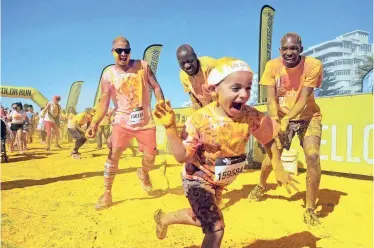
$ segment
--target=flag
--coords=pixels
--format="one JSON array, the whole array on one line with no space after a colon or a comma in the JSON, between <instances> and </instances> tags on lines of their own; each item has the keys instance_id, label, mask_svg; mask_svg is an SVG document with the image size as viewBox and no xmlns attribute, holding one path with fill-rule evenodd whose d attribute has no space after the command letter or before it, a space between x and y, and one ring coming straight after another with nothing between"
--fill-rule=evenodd
<instances>
[{"instance_id":1,"label":"flag","mask_svg":"<svg viewBox=\"0 0 374 248\"><path fill-rule=\"evenodd\" d=\"M156 75L159 57L162 49L163 45L159 44L155 44L148 46L145 50L143 56L143 60L147 61L154 75ZM150 101L152 98L152 93L153 89L150 88Z\"/></svg>"},{"instance_id":2,"label":"flag","mask_svg":"<svg viewBox=\"0 0 374 248\"><path fill-rule=\"evenodd\" d=\"M101 79L104 72L107 67L114 65L115 64L109 64L111 65L107 65L102 71L99 81L97 89L95 96L94 102L93 105L94 106L97 104L101 96Z\"/></svg>"},{"instance_id":3,"label":"flag","mask_svg":"<svg viewBox=\"0 0 374 248\"><path fill-rule=\"evenodd\" d=\"M261 10L260 21L259 47L259 61L258 76L260 80L265 68L266 63L271 59L272 32L273 28L273 21L275 13L275 9L268 5L264 5ZM264 86L259 85L258 99L258 103L262 103L266 102L266 92Z\"/></svg>"},{"instance_id":4,"label":"flag","mask_svg":"<svg viewBox=\"0 0 374 248\"><path fill-rule=\"evenodd\" d=\"M71 86L69 94L66 105L66 111L68 111L71 107L75 110L76 110L77 104L79 99L81 88L83 84L83 81L75 81Z\"/></svg>"}]
</instances>

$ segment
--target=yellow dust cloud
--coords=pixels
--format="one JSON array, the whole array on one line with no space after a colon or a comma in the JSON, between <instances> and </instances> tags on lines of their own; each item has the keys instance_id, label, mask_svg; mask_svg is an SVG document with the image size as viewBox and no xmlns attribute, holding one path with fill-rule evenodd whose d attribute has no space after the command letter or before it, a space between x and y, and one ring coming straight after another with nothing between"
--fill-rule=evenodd
<instances>
[{"instance_id":1,"label":"yellow dust cloud","mask_svg":"<svg viewBox=\"0 0 374 248\"><path fill-rule=\"evenodd\" d=\"M149 248L180 247L200 247L203 237L202 231L198 228L190 226L176 225L170 227L165 240L157 240L153 214L156 209L161 208L167 212L188 207L188 201L184 196L180 178L181 166L169 155L157 155L155 170L150 173L154 186L154 192L148 195L142 190L135 171L141 165L141 156L132 157L130 150L126 151L119 164L120 169L113 186L113 207L99 212L93 209L98 198L103 192L103 169L108 150L95 150L96 143L83 145L81 160L75 160L69 156L73 144L63 144L63 150L53 149L47 153L40 144L31 144L27 155L10 154L11 163L1 163L2 210L1 227L2 247L35 247L39 248L56 247L66 248L113 247ZM250 203L247 198L249 192L253 189L259 178L259 170L249 170L239 176L224 194L223 211L226 227L222 247L236 247L257 248L264 247L277 248L326 247L330 248L353 247L372 247L373 219L373 182L369 181L322 175L317 211L321 216L322 225L317 227L308 227L303 222L303 200L305 196L305 172L296 176L300 182L300 193L287 194L285 189L277 187L272 173L268 185L269 190L261 202Z\"/></svg>"}]
</instances>

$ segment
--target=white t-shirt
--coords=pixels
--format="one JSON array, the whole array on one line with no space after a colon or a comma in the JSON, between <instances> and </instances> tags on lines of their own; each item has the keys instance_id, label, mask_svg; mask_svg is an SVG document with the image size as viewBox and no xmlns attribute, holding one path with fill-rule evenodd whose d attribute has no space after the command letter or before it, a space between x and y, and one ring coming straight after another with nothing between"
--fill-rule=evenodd
<instances>
[{"instance_id":1,"label":"white t-shirt","mask_svg":"<svg viewBox=\"0 0 374 248\"><path fill-rule=\"evenodd\" d=\"M44 117L43 119L42 114L40 111L39 116L39 120L37 126L37 130L44 130L44 125L43 121L44 123Z\"/></svg>"},{"instance_id":2,"label":"white t-shirt","mask_svg":"<svg viewBox=\"0 0 374 248\"><path fill-rule=\"evenodd\" d=\"M12 122L14 124L23 124L26 119L26 112L22 110L19 112L15 110L13 110L10 115L10 116L12 119L11 123Z\"/></svg>"}]
</instances>

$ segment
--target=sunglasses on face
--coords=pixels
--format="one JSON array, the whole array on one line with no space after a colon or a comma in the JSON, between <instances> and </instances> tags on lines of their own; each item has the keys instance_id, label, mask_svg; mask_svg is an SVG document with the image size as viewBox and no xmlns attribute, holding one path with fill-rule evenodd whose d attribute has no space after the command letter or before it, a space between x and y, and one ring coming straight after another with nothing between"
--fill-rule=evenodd
<instances>
[{"instance_id":1,"label":"sunglasses on face","mask_svg":"<svg viewBox=\"0 0 374 248\"><path fill-rule=\"evenodd\" d=\"M115 51L115 52L120 55L124 52L126 54L130 54L131 50L131 48L117 48L113 50Z\"/></svg>"}]
</instances>

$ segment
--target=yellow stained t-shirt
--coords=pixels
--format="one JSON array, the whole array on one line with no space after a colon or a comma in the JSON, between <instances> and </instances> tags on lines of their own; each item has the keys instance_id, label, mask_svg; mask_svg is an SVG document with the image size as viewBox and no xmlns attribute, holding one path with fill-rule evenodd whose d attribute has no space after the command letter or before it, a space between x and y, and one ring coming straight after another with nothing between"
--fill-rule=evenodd
<instances>
[{"instance_id":1,"label":"yellow stained t-shirt","mask_svg":"<svg viewBox=\"0 0 374 248\"><path fill-rule=\"evenodd\" d=\"M244 106L242 117L239 120L235 121L228 117L224 117L216 115L216 101L212 103L194 112L185 122L187 137L183 142L187 154L188 160L186 166L190 163L199 168L199 172L192 174L187 173L185 167L182 175L186 178L192 180L198 180L202 179L211 183L216 184L213 180L213 174L215 174L215 163L216 159L240 156L245 155L245 149L251 134L262 144L266 144L272 140L277 134L280 126L263 113L249 106Z\"/></svg>"},{"instance_id":2,"label":"yellow stained t-shirt","mask_svg":"<svg viewBox=\"0 0 374 248\"><path fill-rule=\"evenodd\" d=\"M194 76L190 76L182 70L180 72L180 80L184 89L184 91L188 93L192 93L200 102L204 106L212 102L212 99L208 89L207 79L210 72L213 68L215 60L214 58L206 56L198 58L200 62L200 68L198 73Z\"/></svg>"},{"instance_id":3,"label":"yellow stained t-shirt","mask_svg":"<svg viewBox=\"0 0 374 248\"><path fill-rule=\"evenodd\" d=\"M271 60L266 64L265 69L260 81L260 85L271 86L276 86L276 99L278 107L278 113L279 117L285 116L293 107L300 96L301 91L303 87L310 87L317 88L321 87L323 76L323 66L321 61L312 57L306 56L302 56L300 63L295 68L288 68L284 66L282 58L278 58ZM308 99L304 110L292 120L309 120L313 118L320 118L321 114L319 106L315 102L314 94L312 93Z\"/></svg>"},{"instance_id":4,"label":"yellow stained t-shirt","mask_svg":"<svg viewBox=\"0 0 374 248\"><path fill-rule=\"evenodd\" d=\"M73 129L77 127L77 126L80 127L86 124L90 121L89 115L87 113L83 112L74 116L73 118L69 119L68 124L68 128L69 128Z\"/></svg>"}]
</instances>

